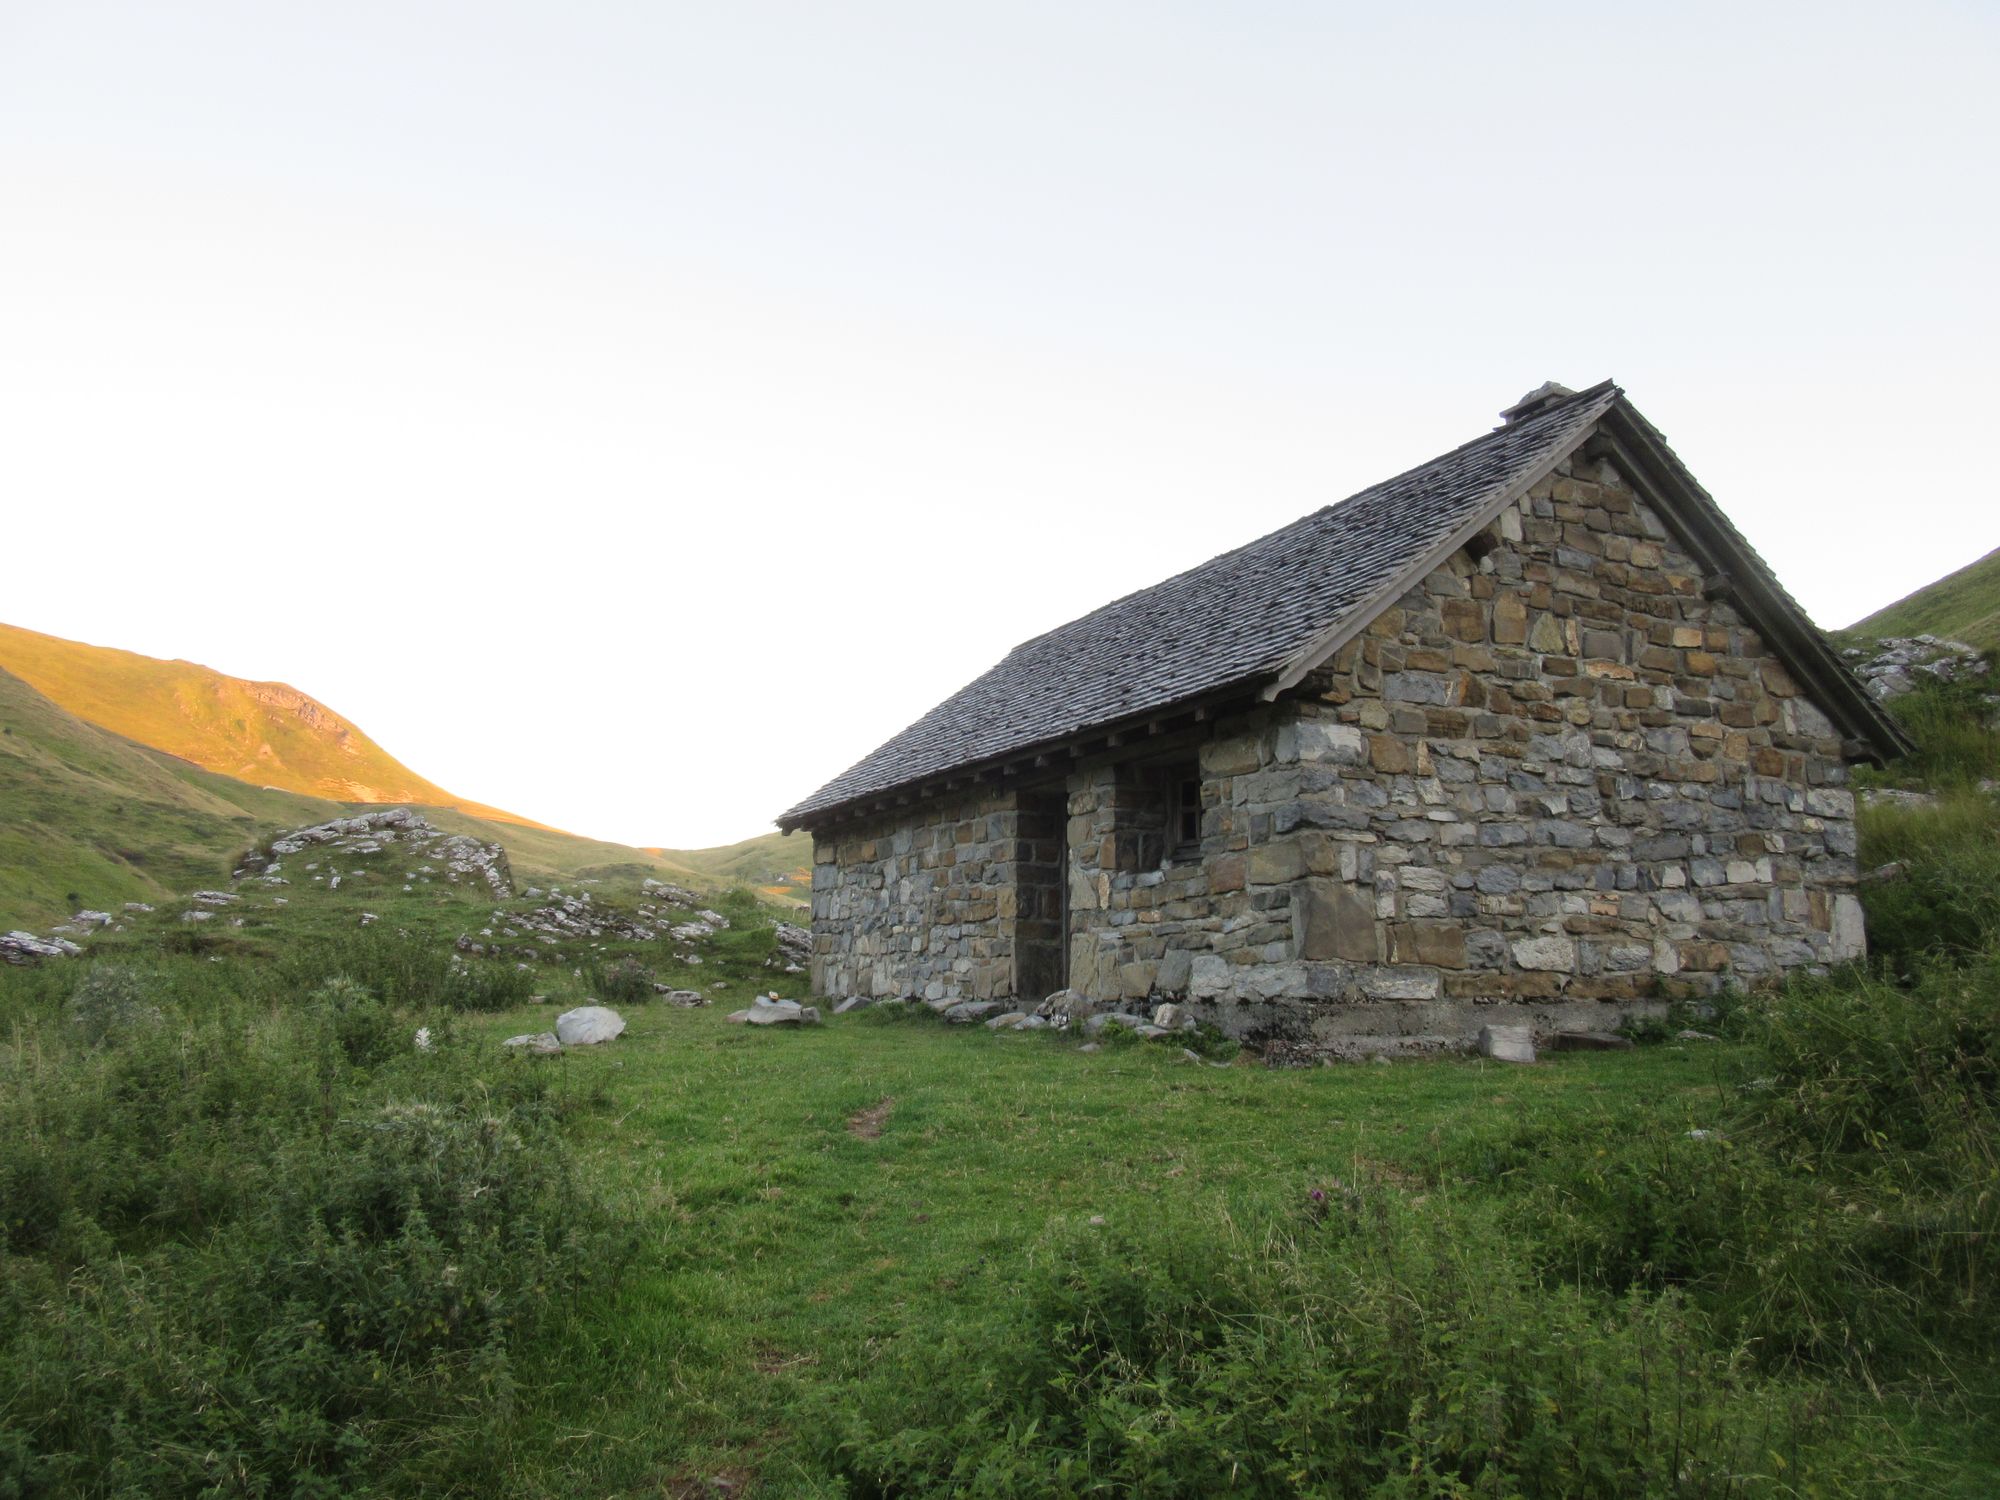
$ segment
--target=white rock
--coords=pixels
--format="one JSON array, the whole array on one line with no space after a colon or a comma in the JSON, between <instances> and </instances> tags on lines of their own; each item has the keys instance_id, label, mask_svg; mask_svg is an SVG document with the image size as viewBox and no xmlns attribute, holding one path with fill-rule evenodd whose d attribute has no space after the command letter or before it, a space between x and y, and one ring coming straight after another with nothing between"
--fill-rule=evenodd
<instances>
[{"instance_id":1,"label":"white rock","mask_svg":"<svg viewBox=\"0 0 2000 1500\"><path fill-rule=\"evenodd\" d=\"M1481 1028L1478 1039L1478 1049L1481 1054L1499 1060L1514 1062L1534 1062L1536 1057L1531 1028L1524 1025L1489 1025Z\"/></svg>"},{"instance_id":2,"label":"white rock","mask_svg":"<svg viewBox=\"0 0 2000 1500\"><path fill-rule=\"evenodd\" d=\"M501 1045L511 1048L525 1048L531 1055L553 1055L562 1052L562 1045L557 1035L553 1031L516 1035L505 1040Z\"/></svg>"},{"instance_id":3,"label":"white rock","mask_svg":"<svg viewBox=\"0 0 2000 1500\"><path fill-rule=\"evenodd\" d=\"M585 1006L564 1013L556 1019L555 1030L558 1040L565 1045L591 1045L614 1039L626 1029L626 1023L617 1012L607 1007Z\"/></svg>"}]
</instances>

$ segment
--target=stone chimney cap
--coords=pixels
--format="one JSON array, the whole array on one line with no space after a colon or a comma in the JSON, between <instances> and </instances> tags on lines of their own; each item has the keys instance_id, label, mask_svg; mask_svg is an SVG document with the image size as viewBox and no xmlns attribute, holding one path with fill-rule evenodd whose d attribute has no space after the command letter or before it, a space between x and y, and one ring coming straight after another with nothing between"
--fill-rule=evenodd
<instances>
[{"instance_id":1,"label":"stone chimney cap","mask_svg":"<svg viewBox=\"0 0 2000 1500\"><path fill-rule=\"evenodd\" d=\"M1562 399L1576 394L1572 389L1558 382L1548 381L1525 395L1513 405L1499 413L1504 424L1511 424L1533 414Z\"/></svg>"}]
</instances>

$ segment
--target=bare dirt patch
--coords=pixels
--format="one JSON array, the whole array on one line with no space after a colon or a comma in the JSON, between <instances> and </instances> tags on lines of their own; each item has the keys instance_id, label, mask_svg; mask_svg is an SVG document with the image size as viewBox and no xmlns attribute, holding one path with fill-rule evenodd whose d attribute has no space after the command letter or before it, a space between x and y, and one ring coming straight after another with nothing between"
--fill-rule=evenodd
<instances>
[{"instance_id":1,"label":"bare dirt patch","mask_svg":"<svg viewBox=\"0 0 2000 1500\"><path fill-rule=\"evenodd\" d=\"M885 1123L893 1110L895 1102L892 1096L885 1096L874 1105L851 1114L846 1123L849 1133L858 1139L873 1140L880 1138Z\"/></svg>"}]
</instances>

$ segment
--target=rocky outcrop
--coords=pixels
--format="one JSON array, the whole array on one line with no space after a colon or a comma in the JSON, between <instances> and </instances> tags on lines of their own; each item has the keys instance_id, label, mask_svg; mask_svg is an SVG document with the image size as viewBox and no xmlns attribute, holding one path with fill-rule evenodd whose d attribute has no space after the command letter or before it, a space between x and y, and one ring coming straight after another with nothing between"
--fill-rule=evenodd
<instances>
[{"instance_id":1,"label":"rocky outcrop","mask_svg":"<svg viewBox=\"0 0 2000 1500\"><path fill-rule=\"evenodd\" d=\"M1976 647L1924 633L1914 637L1882 637L1870 647L1847 648L1842 654L1866 683L1871 695L1884 702L1911 692L1927 680L1948 683L1970 681L1993 690L1991 664Z\"/></svg>"},{"instance_id":2,"label":"rocky outcrop","mask_svg":"<svg viewBox=\"0 0 2000 1500\"><path fill-rule=\"evenodd\" d=\"M274 885L289 883L278 874L282 858L311 851L362 857L380 855L393 848L421 864L409 874L416 880L443 879L446 883L482 887L495 899L511 899L515 890L505 847L440 830L406 806L345 817L281 834L267 845L243 857L234 873L235 878Z\"/></svg>"}]
</instances>

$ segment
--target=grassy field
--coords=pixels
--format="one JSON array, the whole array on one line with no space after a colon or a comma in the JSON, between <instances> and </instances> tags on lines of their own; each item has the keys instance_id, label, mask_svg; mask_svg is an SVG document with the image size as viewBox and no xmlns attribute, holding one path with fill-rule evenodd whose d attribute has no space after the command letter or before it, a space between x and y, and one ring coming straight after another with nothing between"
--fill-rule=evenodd
<instances>
[{"instance_id":1,"label":"grassy field","mask_svg":"<svg viewBox=\"0 0 2000 1500\"><path fill-rule=\"evenodd\" d=\"M1836 633L1842 645L1860 645L1879 636L1909 636L1926 633L1963 641L1985 651L2000 650L2000 549Z\"/></svg>"},{"instance_id":2,"label":"grassy field","mask_svg":"<svg viewBox=\"0 0 2000 1500\"><path fill-rule=\"evenodd\" d=\"M1178 1044L950 1028L919 1007L882 1007L799 1029L732 1027L724 1014L759 990L804 998L776 951L777 907L747 889L715 897L728 927L674 939L629 866L505 900L425 874L404 850L288 856L285 888L254 885L199 924L176 902L93 941L86 959L0 971L0 1495L1021 1496L1990 1496L2000 1491L2000 801L1977 785L2000 745L1965 694L1939 686L1897 702L1919 754L1889 777L1942 788L1936 804L1864 811L1863 864L1896 858L1902 875L1866 885L1874 963L1658 1028L1633 1052L1551 1056L1528 1068L1460 1058L1271 1072L1209 1035L1190 1059ZM631 1023L616 1043L538 1060L499 1047L575 1003L608 998ZM588 894L599 935L543 935L547 904ZM76 777L138 775L109 738ZM704 991L711 1005L685 1009L655 997L655 983Z\"/></svg>"}]
</instances>

